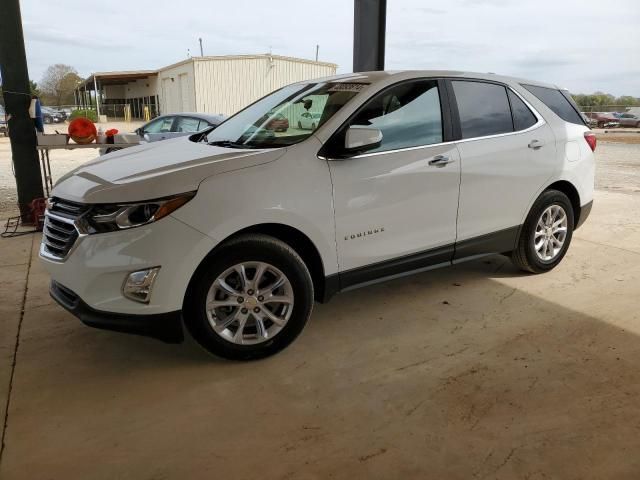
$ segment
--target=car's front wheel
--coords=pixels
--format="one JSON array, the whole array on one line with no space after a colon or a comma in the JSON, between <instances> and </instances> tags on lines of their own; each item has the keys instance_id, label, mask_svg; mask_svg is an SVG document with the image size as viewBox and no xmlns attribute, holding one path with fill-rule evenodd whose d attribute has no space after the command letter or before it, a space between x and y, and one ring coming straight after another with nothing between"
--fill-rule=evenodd
<instances>
[{"instance_id":1,"label":"car's front wheel","mask_svg":"<svg viewBox=\"0 0 640 480\"><path fill-rule=\"evenodd\" d=\"M198 270L190 286L183 309L185 314L185 325L197 342L213 354L227 359L246 360L261 358L274 354L286 347L299 335L307 322L312 310L314 294L312 280L306 265L297 253L285 243L272 237L254 234L240 236L220 246Z\"/></svg>"},{"instance_id":2,"label":"car's front wheel","mask_svg":"<svg viewBox=\"0 0 640 480\"><path fill-rule=\"evenodd\" d=\"M516 266L523 270L534 273L541 273L551 270L560 263L570 244L574 227L574 214L572 204L565 194L556 190L547 190L541 194L534 204L521 230L516 249L512 253L512 260Z\"/></svg>"}]
</instances>

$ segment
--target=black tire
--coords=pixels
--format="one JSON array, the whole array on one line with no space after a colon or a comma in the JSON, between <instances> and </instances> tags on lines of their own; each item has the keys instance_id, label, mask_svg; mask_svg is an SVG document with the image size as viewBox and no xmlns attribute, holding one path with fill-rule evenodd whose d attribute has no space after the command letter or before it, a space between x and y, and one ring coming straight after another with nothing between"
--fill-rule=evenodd
<instances>
[{"instance_id":1,"label":"black tire","mask_svg":"<svg viewBox=\"0 0 640 480\"><path fill-rule=\"evenodd\" d=\"M52 124L53 122L52 118L50 117L44 117L43 122L46 124Z\"/></svg>"},{"instance_id":2,"label":"black tire","mask_svg":"<svg viewBox=\"0 0 640 480\"><path fill-rule=\"evenodd\" d=\"M546 190L537 199L531 209L520 232L516 248L512 253L511 257L514 264L522 270L533 273L543 273L551 270L557 266L561 261L566 253L571 242L574 225L574 213L572 204L565 194L556 190ZM548 261L542 260L536 253L534 244L535 232L536 226L541 215L548 207L553 205L560 205L564 210L567 217L567 230L565 239L561 249L553 259Z\"/></svg>"},{"instance_id":3,"label":"black tire","mask_svg":"<svg viewBox=\"0 0 640 480\"><path fill-rule=\"evenodd\" d=\"M247 234L232 239L217 248L209 258L204 261L192 279L183 307L185 325L192 336L200 345L214 355L231 360L250 360L262 358L275 354L289 345L301 333L311 314L314 296L312 279L306 265L298 254L287 244L270 236L259 234ZM214 281L227 269L241 262L266 262L280 270L288 278L293 290L294 300L291 315L282 329L269 340L253 345L239 345L220 336L210 325L206 311L207 294Z\"/></svg>"},{"instance_id":4,"label":"black tire","mask_svg":"<svg viewBox=\"0 0 640 480\"><path fill-rule=\"evenodd\" d=\"M301 131L302 127L301 123L299 120L298 123L298 129L300 129Z\"/></svg>"},{"instance_id":5,"label":"black tire","mask_svg":"<svg viewBox=\"0 0 640 480\"><path fill-rule=\"evenodd\" d=\"M597 125L598 128L604 128L604 122L598 122Z\"/></svg>"}]
</instances>

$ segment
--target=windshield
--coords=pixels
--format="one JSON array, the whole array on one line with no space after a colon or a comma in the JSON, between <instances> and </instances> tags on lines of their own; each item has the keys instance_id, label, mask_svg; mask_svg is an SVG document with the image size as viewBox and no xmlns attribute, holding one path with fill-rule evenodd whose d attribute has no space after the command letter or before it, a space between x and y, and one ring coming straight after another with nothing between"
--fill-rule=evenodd
<instances>
[{"instance_id":1,"label":"windshield","mask_svg":"<svg viewBox=\"0 0 640 480\"><path fill-rule=\"evenodd\" d=\"M301 85L290 85L271 94L236 114L207 135L206 140L210 144L236 148L271 148L288 146L302 141L312 135L314 131L327 121L366 86L365 84L327 83L312 83Z\"/></svg>"}]
</instances>

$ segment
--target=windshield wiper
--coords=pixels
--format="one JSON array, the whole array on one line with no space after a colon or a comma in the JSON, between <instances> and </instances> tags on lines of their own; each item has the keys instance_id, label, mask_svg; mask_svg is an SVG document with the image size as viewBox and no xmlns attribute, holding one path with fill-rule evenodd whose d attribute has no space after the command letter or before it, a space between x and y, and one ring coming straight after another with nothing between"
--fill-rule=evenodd
<instances>
[{"instance_id":1,"label":"windshield wiper","mask_svg":"<svg viewBox=\"0 0 640 480\"><path fill-rule=\"evenodd\" d=\"M215 146L219 146L231 148L238 148L243 146L243 144L229 140L217 140L219 141L214 141L207 143L210 145Z\"/></svg>"},{"instance_id":2,"label":"windshield wiper","mask_svg":"<svg viewBox=\"0 0 640 480\"><path fill-rule=\"evenodd\" d=\"M217 141L210 142L207 144L214 146L219 146L227 148L252 149L261 148L255 145L238 142L229 140L219 140Z\"/></svg>"}]
</instances>

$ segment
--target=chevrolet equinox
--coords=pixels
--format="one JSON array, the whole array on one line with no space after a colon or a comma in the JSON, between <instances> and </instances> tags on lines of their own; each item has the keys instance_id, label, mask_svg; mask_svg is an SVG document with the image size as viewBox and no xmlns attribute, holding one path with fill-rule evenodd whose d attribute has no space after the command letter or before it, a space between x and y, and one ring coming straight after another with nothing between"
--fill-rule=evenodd
<instances>
[{"instance_id":1,"label":"chevrolet equinox","mask_svg":"<svg viewBox=\"0 0 640 480\"><path fill-rule=\"evenodd\" d=\"M171 343L183 340L183 324L196 340L211 353L230 359L254 359L274 354L293 342L308 321L314 301L324 302L338 292L495 253L508 254L518 268L528 272L545 273L560 263L570 245L572 234L588 217L593 200L595 138L567 92L553 85L495 75L446 71L362 72L287 85L252 104L217 127L191 136L143 145L111 153L78 167L58 181L48 202L40 256L52 278L50 290L53 299L90 326L152 336ZM318 120L310 129L294 128L308 115ZM287 130L272 127L280 117L289 121Z\"/></svg>"}]
</instances>

